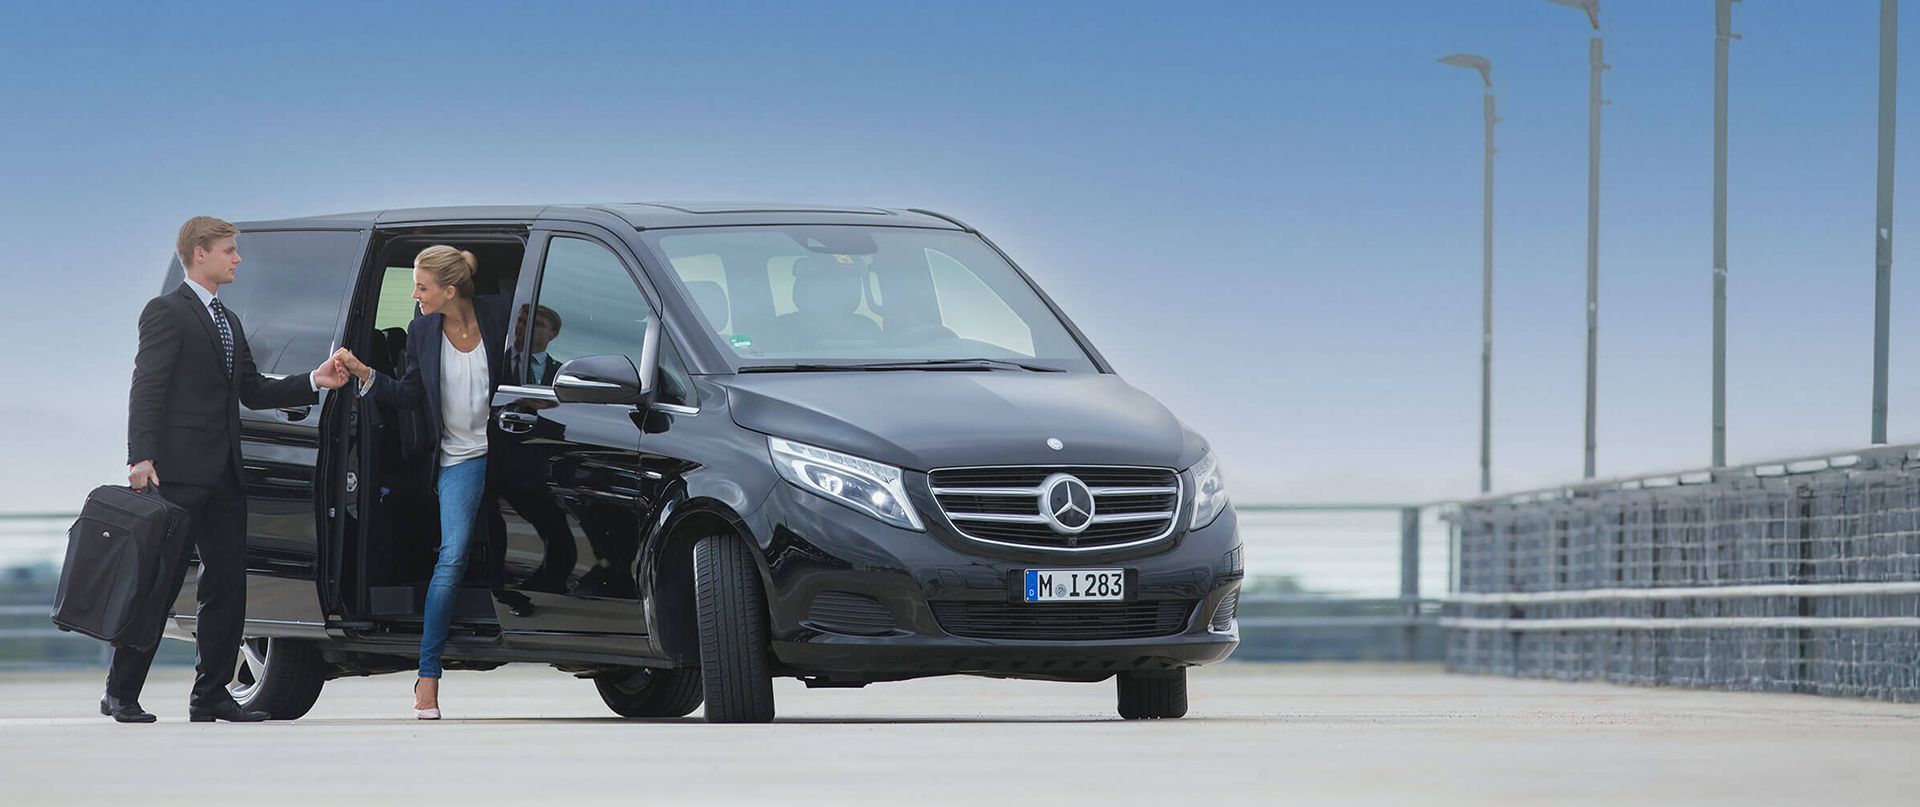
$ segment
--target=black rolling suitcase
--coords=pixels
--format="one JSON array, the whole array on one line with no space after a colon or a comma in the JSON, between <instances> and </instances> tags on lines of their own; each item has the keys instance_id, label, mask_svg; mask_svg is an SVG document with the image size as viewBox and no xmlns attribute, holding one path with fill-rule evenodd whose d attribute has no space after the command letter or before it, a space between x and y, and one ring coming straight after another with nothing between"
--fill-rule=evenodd
<instances>
[{"instance_id":1,"label":"black rolling suitcase","mask_svg":"<svg viewBox=\"0 0 1920 807\"><path fill-rule=\"evenodd\" d=\"M173 599L178 594L183 558L191 546L187 534L188 511L153 492L139 493L126 486L103 486L92 491L72 528L51 619L59 628L92 636L116 645L145 650L158 643Z\"/></svg>"}]
</instances>

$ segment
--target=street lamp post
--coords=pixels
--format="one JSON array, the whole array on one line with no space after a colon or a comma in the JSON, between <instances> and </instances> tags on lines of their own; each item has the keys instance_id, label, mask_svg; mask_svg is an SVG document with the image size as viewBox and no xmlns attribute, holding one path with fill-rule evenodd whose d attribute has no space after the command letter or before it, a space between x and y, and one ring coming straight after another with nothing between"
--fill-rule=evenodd
<instances>
[{"instance_id":1,"label":"street lamp post","mask_svg":"<svg viewBox=\"0 0 1920 807\"><path fill-rule=\"evenodd\" d=\"M1591 479L1596 475L1597 419L1598 232L1600 148L1602 92L1602 72L1607 68L1603 56L1604 37L1600 35L1599 0L1548 0L1556 4L1580 9L1585 12L1595 34L1590 41L1588 192L1586 333L1586 376L1584 478Z\"/></svg>"},{"instance_id":2,"label":"street lamp post","mask_svg":"<svg viewBox=\"0 0 1920 807\"><path fill-rule=\"evenodd\" d=\"M1469 54L1455 54L1440 59L1440 63L1476 70L1482 78L1485 86L1483 101L1484 135L1483 220L1483 325L1482 342L1480 492L1490 492L1490 437L1491 421L1490 410L1492 341L1493 227L1493 172L1494 150L1495 102L1491 80L1491 63L1486 58Z\"/></svg>"},{"instance_id":3,"label":"street lamp post","mask_svg":"<svg viewBox=\"0 0 1920 807\"><path fill-rule=\"evenodd\" d=\"M1887 444L1888 367L1891 271L1892 265L1892 223L1897 43L1897 0L1882 0L1880 24L1880 55L1876 216L1876 253L1875 342L1871 442L1880 445Z\"/></svg>"},{"instance_id":4,"label":"street lamp post","mask_svg":"<svg viewBox=\"0 0 1920 807\"><path fill-rule=\"evenodd\" d=\"M1712 465L1719 468L1726 465L1726 412L1725 389L1726 361L1726 296L1727 274L1726 239L1727 169L1727 109L1728 57L1730 40L1739 38L1732 33L1731 13L1733 0L1716 0L1715 94L1714 99L1715 121L1713 175L1713 318Z\"/></svg>"}]
</instances>

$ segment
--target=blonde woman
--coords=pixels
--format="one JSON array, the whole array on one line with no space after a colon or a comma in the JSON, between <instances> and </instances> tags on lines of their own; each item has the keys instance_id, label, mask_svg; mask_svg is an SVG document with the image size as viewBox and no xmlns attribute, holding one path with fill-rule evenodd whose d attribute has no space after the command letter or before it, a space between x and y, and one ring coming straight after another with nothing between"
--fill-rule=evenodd
<instances>
[{"instance_id":1,"label":"blonde woman","mask_svg":"<svg viewBox=\"0 0 1920 807\"><path fill-rule=\"evenodd\" d=\"M337 353L346 369L359 379L360 394L421 412L435 440L433 475L440 513L441 533L437 563L427 592L414 709L418 719L439 719L438 687L455 598L455 589L464 573L470 542L487 485L488 426L490 401L503 375L509 301L502 297L474 297L474 276L478 264L472 253L441 244L420 251L413 264L414 297L422 313L409 325L404 370L398 379L373 370L345 350Z\"/></svg>"}]
</instances>

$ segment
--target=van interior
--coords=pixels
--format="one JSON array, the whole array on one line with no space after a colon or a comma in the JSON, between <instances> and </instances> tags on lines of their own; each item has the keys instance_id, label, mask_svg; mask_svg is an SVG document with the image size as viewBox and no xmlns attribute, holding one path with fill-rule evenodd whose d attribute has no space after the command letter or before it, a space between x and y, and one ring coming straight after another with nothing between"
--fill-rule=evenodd
<instances>
[{"instance_id":1,"label":"van interior","mask_svg":"<svg viewBox=\"0 0 1920 807\"><path fill-rule=\"evenodd\" d=\"M433 447L439 435L427 434L424 418L383 401L360 406L344 462L351 475L345 499L349 504L336 567L341 606L350 619L384 623L401 632L417 632L423 616L425 593L437 559L440 522L437 501L431 490ZM477 261L475 295L513 295L525 252L524 233L441 233L395 234L373 244L371 270L363 273L349 323L348 345L370 368L397 378L405 364L408 324L419 312L413 297L413 258L429 245L446 244L473 252ZM491 632L496 625L492 581L497 580L499 552L490 543L490 519L478 518L454 613L455 628Z\"/></svg>"}]
</instances>

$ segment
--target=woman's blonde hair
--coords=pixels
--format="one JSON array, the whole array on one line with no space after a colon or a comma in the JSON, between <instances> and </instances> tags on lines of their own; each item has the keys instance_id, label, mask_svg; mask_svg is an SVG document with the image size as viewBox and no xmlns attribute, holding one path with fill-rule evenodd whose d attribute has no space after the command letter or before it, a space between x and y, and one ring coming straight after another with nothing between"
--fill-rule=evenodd
<instances>
[{"instance_id":1,"label":"woman's blonde hair","mask_svg":"<svg viewBox=\"0 0 1920 807\"><path fill-rule=\"evenodd\" d=\"M416 267L428 271L441 286L455 286L456 294L462 298L472 298L474 294L474 275L477 269L477 259L471 252L444 245L433 245L419 253L414 262Z\"/></svg>"}]
</instances>

